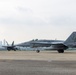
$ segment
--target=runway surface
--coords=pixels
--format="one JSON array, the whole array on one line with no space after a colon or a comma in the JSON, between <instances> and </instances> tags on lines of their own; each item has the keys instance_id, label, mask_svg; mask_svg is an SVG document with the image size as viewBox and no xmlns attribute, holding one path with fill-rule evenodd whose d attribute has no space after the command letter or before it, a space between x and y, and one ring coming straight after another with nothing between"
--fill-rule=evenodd
<instances>
[{"instance_id":1,"label":"runway surface","mask_svg":"<svg viewBox=\"0 0 76 75\"><path fill-rule=\"evenodd\" d=\"M62 54L61 52L60 54L55 51L50 51L52 52L48 51L41 51L41 53L37 53L33 51L15 51L17 52L12 51L8 52L9 51L0 51L0 75L76 75L76 51L64 51L66 52Z\"/></svg>"},{"instance_id":2,"label":"runway surface","mask_svg":"<svg viewBox=\"0 0 76 75\"><path fill-rule=\"evenodd\" d=\"M0 51L0 59L4 60L2 59L7 60L5 59L12 60L40 60L51 61L55 60L59 61L57 60L62 61L67 61L65 60L72 61L76 61L76 51L66 51L63 53L59 53L56 51L42 51L39 53L34 52L36 51Z\"/></svg>"}]
</instances>

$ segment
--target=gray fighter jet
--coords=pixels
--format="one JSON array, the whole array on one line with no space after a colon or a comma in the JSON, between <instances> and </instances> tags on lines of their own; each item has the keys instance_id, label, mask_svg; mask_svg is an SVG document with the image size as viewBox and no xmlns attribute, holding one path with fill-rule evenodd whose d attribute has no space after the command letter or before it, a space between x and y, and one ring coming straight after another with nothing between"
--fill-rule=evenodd
<instances>
[{"instance_id":1,"label":"gray fighter jet","mask_svg":"<svg viewBox=\"0 0 76 75\"><path fill-rule=\"evenodd\" d=\"M65 50L69 48L76 48L76 32L74 32L68 37L69 38L65 40L67 41L55 40L38 40L38 39L27 42L22 43L17 45L17 46L28 47L34 48L43 47L50 47L50 50L56 50L60 53L64 53L64 49ZM35 50L38 52L40 52L40 50Z\"/></svg>"},{"instance_id":2,"label":"gray fighter jet","mask_svg":"<svg viewBox=\"0 0 76 75\"><path fill-rule=\"evenodd\" d=\"M36 50L39 54L40 50L38 48L41 47L50 47L50 50L56 50L60 53L64 53L64 49L65 50L69 48L76 48L76 32L74 32L68 37L69 38L65 40L67 41L55 40L37 40L39 39L33 40L26 42L20 44L14 45L14 41L11 46L7 46L7 48L9 51L12 50L16 51L17 47L16 49L16 46L27 47L33 48L37 48L38 49Z\"/></svg>"}]
</instances>

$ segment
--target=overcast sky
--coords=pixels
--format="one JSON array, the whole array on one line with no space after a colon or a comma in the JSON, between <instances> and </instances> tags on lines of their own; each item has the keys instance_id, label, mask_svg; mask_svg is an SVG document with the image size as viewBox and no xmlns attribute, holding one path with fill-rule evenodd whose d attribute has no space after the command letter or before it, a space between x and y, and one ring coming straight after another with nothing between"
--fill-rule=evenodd
<instances>
[{"instance_id":1,"label":"overcast sky","mask_svg":"<svg viewBox=\"0 0 76 75\"><path fill-rule=\"evenodd\" d=\"M6 39L4 40L7 40L10 44L14 39L15 43L17 43L24 42L29 40L36 39L48 39L52 40L50 39L66 40L67 37L74 31L76 31L76 0L0 0L0 40Z\"/></svg>"}]
</instances>

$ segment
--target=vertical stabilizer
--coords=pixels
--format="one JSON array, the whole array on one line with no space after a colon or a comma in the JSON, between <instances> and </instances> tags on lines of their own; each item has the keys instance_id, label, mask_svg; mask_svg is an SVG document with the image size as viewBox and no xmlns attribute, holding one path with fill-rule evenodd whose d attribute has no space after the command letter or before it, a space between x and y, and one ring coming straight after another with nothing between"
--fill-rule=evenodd
<instances>
[{"instance_id":1,"label":"vertical stabilizer","mask_svg":"<svg viewBox=\"0 0 76 75\"><path fill-rule=\"evenodd\" d=\"M72 46L76 45L76 32L73 32L67 39L64 43L66 46Z\"/></svg>"},{"instance_id":2,"label":"vertical stabilizer","mask_svg":"<svg viewBox=\"0 0 76 75\"><path fill-rule=\"evenodd\" d=\"M12 46L14 46L14 40L12 43Z\"/></svg>"}]
</instances>

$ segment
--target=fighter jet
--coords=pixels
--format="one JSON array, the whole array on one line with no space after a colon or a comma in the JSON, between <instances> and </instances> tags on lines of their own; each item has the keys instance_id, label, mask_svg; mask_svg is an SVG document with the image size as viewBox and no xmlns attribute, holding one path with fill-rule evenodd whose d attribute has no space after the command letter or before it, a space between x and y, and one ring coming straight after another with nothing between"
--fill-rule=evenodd
<instances>
[{"instance_id":1,"label":"fighter jet","mask_svg":"<svg viewBox=\"0 0 76 75\"><path fill-rule=\"evenodd\" d=\"M22 43L15 45L14 46L14 41L11 46L7 46L8 51L9 50L13 49L12 50L16 51L16 46L27 47L34 48L38 49L35 51L39 53L41 51L37 48L42 47L50 47L50 50L57 50L59 54L60 53L64 53L64 50L67 50L69 48L76 48L76 32L74 32L65 40L67 41L55 40L37 40L39 39L29 41L27 42Z\"/></svg>"},{"instance_id":2,"label":"fighter jet","mask_svg":"<svg viewBox=\"0 0 76 75\"><path fill-rule=\"evenodd\" d=\"M42 47L50 47L50 50L57 50L59 54L60 53L64 53L64 49L65 50L69 48L76 48L76 32L74 32L65 40L67 41L55 40L38 40L38 39L27 42L21 43L22 44L18 44L18 46L27 47L35 48ZM35 50L38 52L40 52L40 50Z\"/></svg>"}]
</instances>

